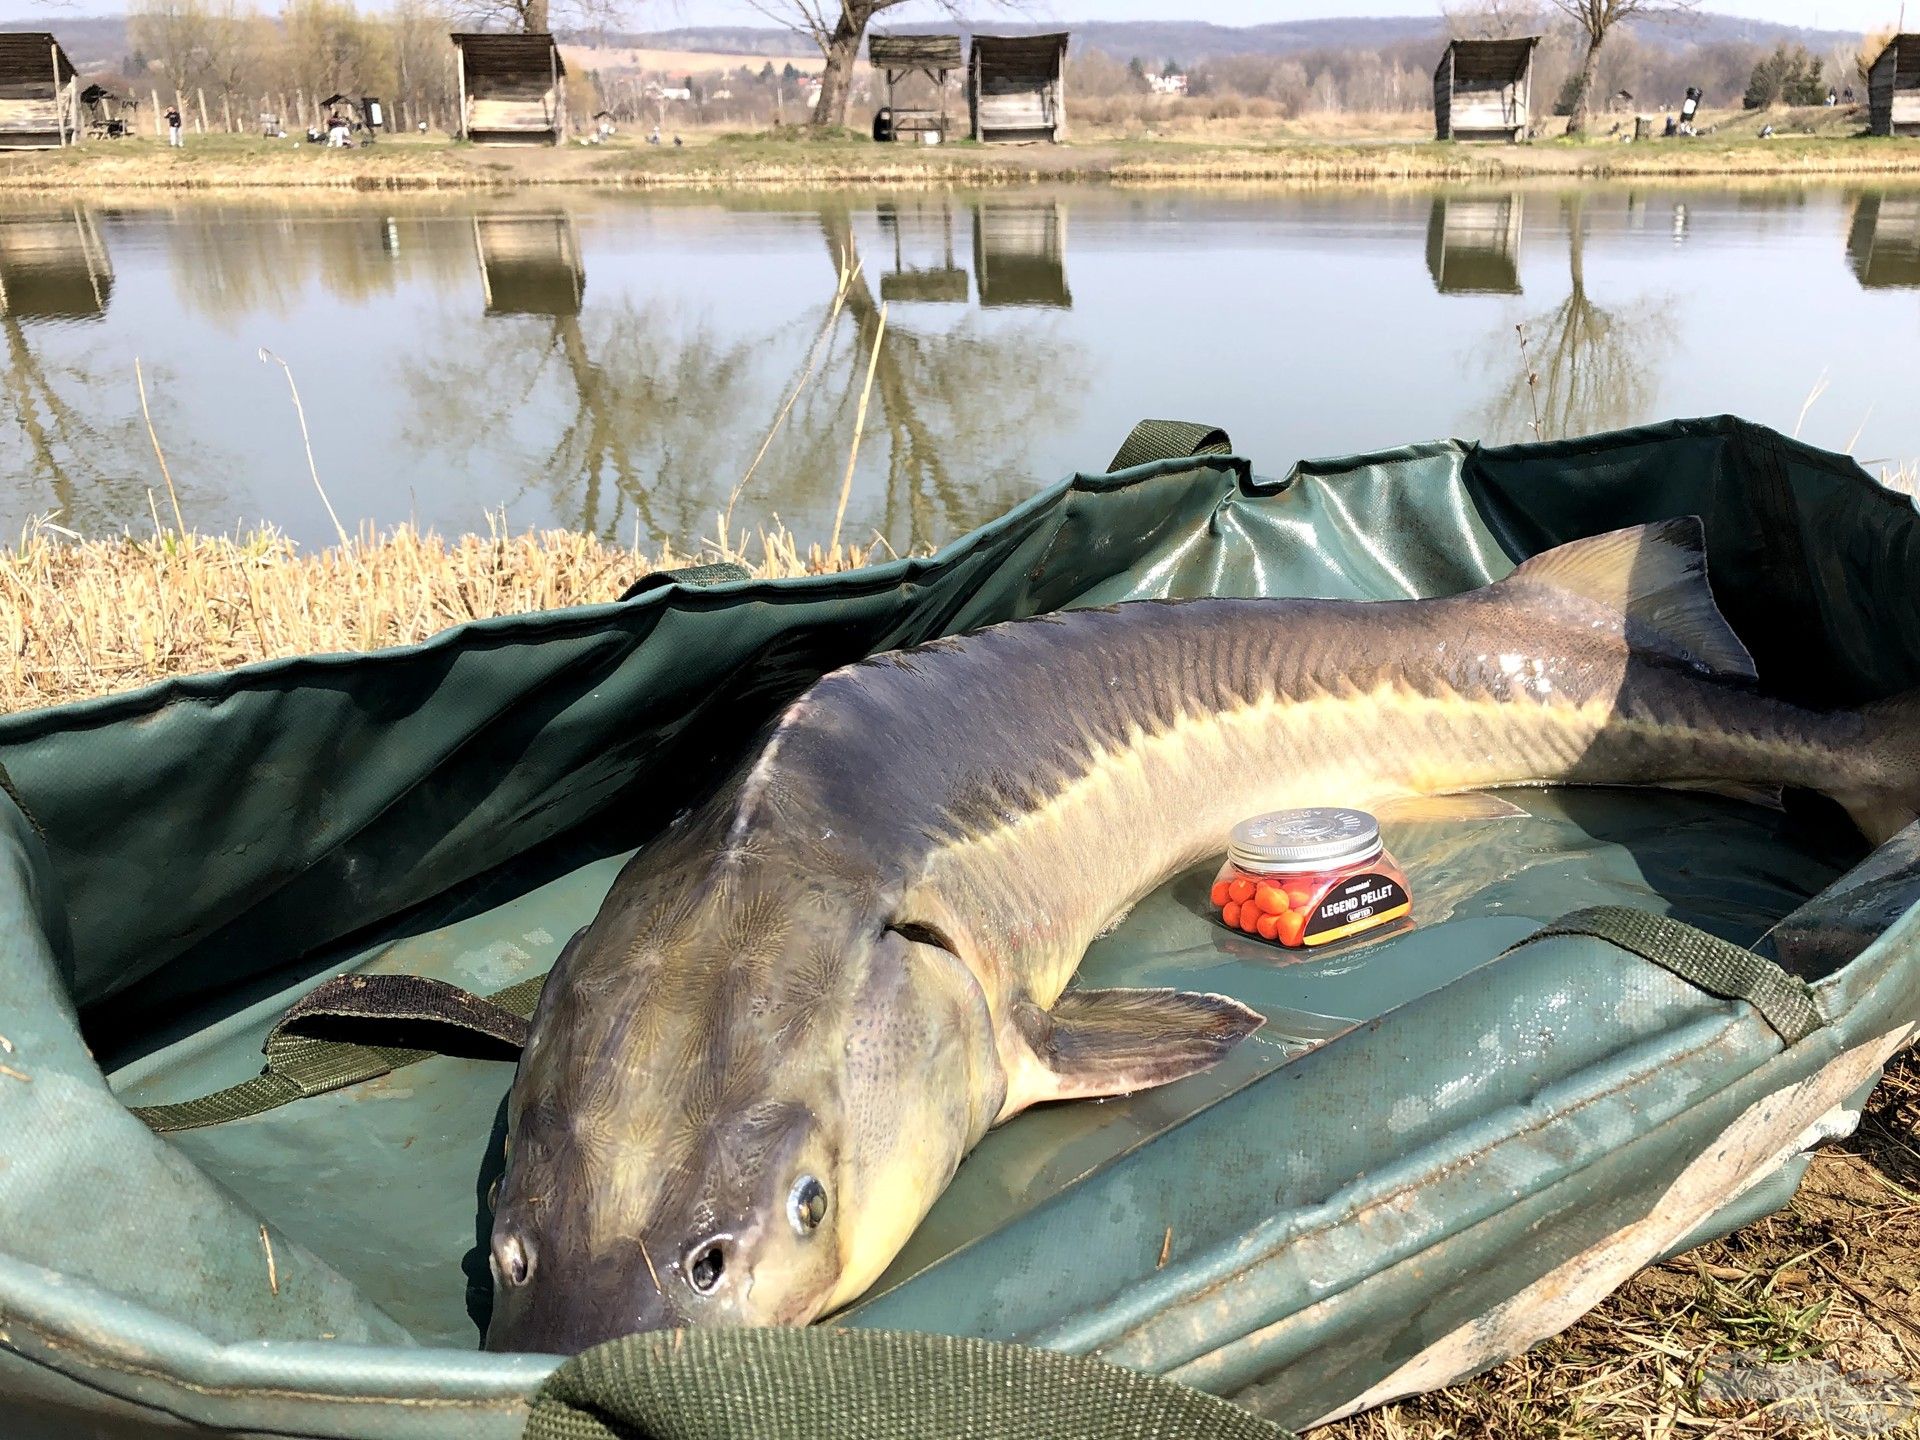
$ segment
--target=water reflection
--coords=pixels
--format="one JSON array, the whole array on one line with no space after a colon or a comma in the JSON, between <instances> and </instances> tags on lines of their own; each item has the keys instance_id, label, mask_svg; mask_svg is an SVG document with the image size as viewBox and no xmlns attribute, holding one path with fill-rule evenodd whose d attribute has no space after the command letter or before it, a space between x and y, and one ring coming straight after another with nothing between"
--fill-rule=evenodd
<instances>
[{"instance_id":1,"label":"water reflection","mask_svg":"<svg viewBox=\"0 0 1920 1440\"><path fill-rule=\"evenodd\" d=\"M1920 195L1887 195L1867 192L1856 199L1846 247L1853 272L1863 288L1920 288Z\"/></svg>"},{"instance_id":2,"label":"water reflection","mask_svg":"<svg viewBox=\"0 0 1920 1440\"><path fill-rule=\"evenodd\" d=\"M1039 202L1003 201L977 203L973 211L974 262L980 302L983 307L1022 306L1070 309L1073 299L1065 275L1066 209L1058 201Z\"/></svg>"},{"instance_id":3,"label":"water reflection","mask_svg":"<svg viewBox=\"0 0 1920 1440\"><path fill-rule=\"evenodd\" d=\"M936 200L880 201L875 214L883 237L892 239L892 268L881 276L881 298L890 303L966 304L970 297L968 272L956 263L954 204L949 197Z\"/></svg>"},{"instance_id":4,"label":"water reflection","mask_svg":"<svg viewBox=\"0 0 1920 1440\"><path fill-rule=\"evenodd\" d=\"M1522 294L1518 257L1524 230L1524 196L1516 194L1490 198L1440 195L1434 198L1428 223L1426 249L1427 267L1440 294Z\"/></svg>"},{"instance_id":5,"label":"water reflection","mask_svg":"<svg viewBox=\"0 0 1920 1440\"><path fill-rule=\"evenodd\" d=\"M265 345L295 368L322 482L344 519L484 529L486 510L506 504L511 523L582 527L622 539L697 541L731 503L735 534L778 519L808 540L832 530L870 360L873 390L844 511L843 536L934 545L1018 502L1051 477L1103 460L1142 414L1218 419L1264 467L1439 434L1509 440L1577 434L1682 413L1738 411L1790 430L1821 371L1829 372L1834 431L1808 437L1875 455L1920 455L1920 420L1898 401L1913 312L1890 286L1920 286L1920 190L1733 192L1688 187L1643 198L1618 189L1439 194L1030 190L1012 194L338 197L97 206L32 202L0 214L0 536L50 509L87 533L151 524L148 490L161 486L131 368L142 357L154 420L190 523L223 528L266 520L311 543L331 535L282 378L256 359ZM1139 323L1145 298L1169 312L1206 316L1207 340L1168 364L1165 332ZM837 312L834 287L856 261L859 269ZM1831 263L1844 237L1851 270Z\"/></svg>"},{"instance_id":6,"label":"water reflection","mask_svg":"<svg viewBox=\"0 0 1920 1440\"><path fill-rule=\"evenodd\" d=\"M104 315L115 281L107 251L90 212L78 203L41 213L17 213L0 216L0 314L17 321L92 319Z\"/></svg>"},{"instance_id":7,"label":"water reflection","mask_svg":"<svg viewBox=\"0 0 1920 1440\"><path fill-rule=\"evenodd\" d=\"M1561 216L1566 236L1569 290L1564 301L1513 326L1503 325L1488 343L1492 353L1510 356L1503 367L1509 378L1487 413L1487 434L1498 439L1555 439L1619 428L1649 418L1661 352L1656 343L1664 298L1643 298L1628 305L1604 308L1589 297L1586 272L1589 215L1586 196L1576 193L1562 200Z\"/></svg>"},{"instance_id":8,"label":"water reflection","mask_svg":"<svg viewBox=\"0 0 1920 1440\"><path fill-rule=\"evenodd\" d=\"M562 213L483 215L474 217L473 228L487 316L519 315L577 316L581 311L586 277L572 217Z\"/></svg>"}]
</instances>

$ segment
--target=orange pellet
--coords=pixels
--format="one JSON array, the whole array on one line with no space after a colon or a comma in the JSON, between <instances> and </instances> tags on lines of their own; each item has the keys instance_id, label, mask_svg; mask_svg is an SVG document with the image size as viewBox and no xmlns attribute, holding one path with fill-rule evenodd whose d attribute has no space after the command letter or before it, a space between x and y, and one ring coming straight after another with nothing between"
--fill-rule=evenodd
<instances>
[{"instance_id":1,"label":"orange pellet","mask_svg":"<svg viewBox=\"0 0 1920 1440\"><path fill-rule=\"evenodd\" d=\"M1230 901L1231 897L1229 892L1230 888L1226 881L1218 881L1212 887L1210 894L1210 901L1214 908L1218 909L1222 908Z\"/></svg>"},{"instance_id":2,"label":"orange pellet","mask_svg":"<svg viewBox=\"0 0 1920 1440\"><path fill-rule=\"evenodd\" d=\"M1303 910L1308 907L1312 899L1312 891L1309 887L1297 886L1288 886L1285 891L1287 908L1298 910Z\"/></svg>"},{"instance_id":3,"label":"orange pellet","mask_svg":"<svg viewBox=\"0 0 1920 1440\"><path fill-rule=\"evenodd\" d=\"M1243 903L1252 898L1255 892L1254 882L1245 878L1235 878L1229 882L1229 895L1232 901Z\"/></svg>"},{"instance_id":4,"label":"orange pellet","mask_svg":"<svg viewBox=\"0 0 1920 1440\"><path fill-rule=\"evenodd\" d=\"M1240 929L1249 934L1256 934L1260 917L1260 912L1254 904L1248 903L1241 906L1240 923Z\"/></svg>"},{"instance_id":5,"label":"orange pellet","mask_svg":"<svg viewBox=\"0 0 1920 1440\"><path fill-rule=\"evenodd\" d=\"M1281 916L1272 913L1262 914L1258 921L1257 928L1261 937L1269 940L1276 939Z\"/></svg>"},{"instance_id":6,"label":"orange pellet","mask_svg":"<svg viewBox=\"0 0 1920 1440\"><path fill-rule=\"evenodd\" d=\"M1257 884L1255 899L1259 909L1269 915L1277 915L1289 908L1286 892L1278 886L1265 883Z\"/></svg>"},{"instance_id":7,"label":"orange pellet","mask_svg":"<svg viewBox=\"0 0 1920 1440\"><path fill-rule=\"evenodd\" d=\"M1300 944L1307 921L1305 912L1290 910L1278 918L1275 936L1288 946L1296 946Z\"/></svg>"},{"instance_id":8,"label":"orange pellet","mask_svg":"<svg viewBox=\"0 0 1920 1440\"><path fill-rule=\"evenodd\" d=\"M1222 908L1221 916L1224 924L1230 928L1238 928L1241 908L1240 903L1229 900Z\"/></svg>"}]
</instances>

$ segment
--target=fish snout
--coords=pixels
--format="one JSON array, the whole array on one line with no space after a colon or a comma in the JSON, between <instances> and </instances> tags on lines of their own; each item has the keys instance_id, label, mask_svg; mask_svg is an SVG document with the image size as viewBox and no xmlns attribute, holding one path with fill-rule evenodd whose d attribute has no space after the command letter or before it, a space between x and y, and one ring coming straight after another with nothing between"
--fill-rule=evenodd
<instances>
[{"instance_id":1,"label":"fish snout","mask_svg":"<svg viewBox=\"0 0 1920 1440\"><path fill-rule=\"evenodd\" d=\"M694 1321L667 1291L656 1287L644 1267L636 1276L622 1276L613 1286L567 1284L549 1276L549 1283L503 1283L496 1278L493 1309L484 1344L489 1351L572 1354L625 1335L686 1326Z\"/></svg>"}]
</instances>

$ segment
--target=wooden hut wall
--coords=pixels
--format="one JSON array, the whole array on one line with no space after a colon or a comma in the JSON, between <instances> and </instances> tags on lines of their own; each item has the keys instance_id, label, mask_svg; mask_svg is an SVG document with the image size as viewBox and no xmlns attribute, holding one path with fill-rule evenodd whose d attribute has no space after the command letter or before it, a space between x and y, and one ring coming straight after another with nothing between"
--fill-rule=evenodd
<instances>
[{"instance_id":1,"label":"wooden hut wall","mask_svg":"<svg viewBox=\"0 0 1920 1440\"><path fill-rule=\"evenodd\" d=\"M1920 136L1920 33L1895 35L1869 70L1869 132L1883 136L1901 135Z\"/></svg>"},{"instance_id":2,"label":"wooden hut wall","mask_svg":"<svg viewBox=\"0 0 1920 1440\"><path fill-rule=\"evenodd\" d=\"M1064 56L1068 41L1067 33L1027 36L974 36L969 65L969 95L974 139L985 142L1063 141L1067 134Z\"/></svg>"},{"instance_id":3,"label":"wooden hut wall","mask_svg":"<svg viewBox=\"0 0 1920 1440\"><path fill-rule=\"evenodd\" d=\"M44 32L0 33L0 148L55 148L78 141L84 132L80 115L78 77L70 61L51 34Z\"/></svg>"},{"instance_id":4,"label":"wooden hut wall","mask_svg":"<svg viewBox=\"0 0 1920 1440\"><path fill-rule=\"evenodd\" d=\"M452 37L457 48L462 98L463 133L467 139L479 144L564 144L566 131L564 68L551 35L461 35Z\"/></svg>"},{"instance_id":5,"label":"wooden hut wall","mask_svg":"<svg viewBox=\"0 0 1920 1440\"><path fill-rule=\"evenodd\" d=\"M1436 138L1459 140L1492 139L1510 141L1524 138L1531 120L1531 83L1536 37L1509 40L1451 42L1435 74Z\"/></svg>"}]
</instances>

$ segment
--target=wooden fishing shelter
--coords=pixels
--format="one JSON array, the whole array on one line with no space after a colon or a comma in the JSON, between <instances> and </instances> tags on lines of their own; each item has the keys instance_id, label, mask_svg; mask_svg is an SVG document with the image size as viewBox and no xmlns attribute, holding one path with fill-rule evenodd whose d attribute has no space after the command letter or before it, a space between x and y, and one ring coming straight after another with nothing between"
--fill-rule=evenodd
<instances>
[{"instance_id":1,"label":"wooden fishing shelter","mask_svg":"<svg viewBox=\"0 0 1920 1440\"><path fill-rule=\"evenodd\" d=\"M1498 197L1437 196L1432 202L1426 244L1427 265L1437 290L1443 294L1522 294L1517 260L1523 232L1524 199L1519 193Z\"/></svg>"},{"instance_id":2,"label":"wooden fishing shelter","mask_svg":"<svg viewBox=\"0 0 1920 1440\"><path fill-rule=\"evenodd\" d=\"M1531 90L1535 48L1541 43L1538 36L1493 40L1451 40L1434 73L1436 138L1440 140L1516 142L1526 138L1531 120Z\"/></svg>"},{"instance_id":3,"label":"wooden fishing shelter","mask_svg":"<svg viewBox=\"0 0 1920 1440\"><path fill-rule=\"evenodd\" d=\"M1862 288L1920 288L1920 196L1870 193L1862 195L1856 205L1848 240L1849 262Z\"/></svg>"},{"instance_id":4,"label":"wooden fishing shelter","mask_svg":"<svg viewBox=\"0 0 1920 1440\"><path fill-rule=\"evenodd\" d=\"M1060 142L1067 138L1064 61L1069 39L1068 32L1017 36L973 35L968 67L968 95L973 139L990 143Z\"/></svg>"},{"instance_id":5,"label":"wooden fishing shelter","mask_svg":"<svg viewBox=\"0 0 1920 1440\"><path fill-rule=\"evenodd\" d=\"M57 148L78 142L85 134L76 70L54 36L47 32L0 32L0 149Z\"/></svg>"},{"instance_id":6,"label":"wooden fishing shelter","mask_svg":"<svg viewBox=\"0 0 1920 1440\"><path fill-rule=\"evenodd\" d=\"M564 78L566 72L557 43L551 34L452 33L460 92L461 137L479 144L564 144L567 132Z\"/></svg>"},{"instance_id":7,"label":"wooden fishing shelter","mask_svg":"<svg viewBox=\"0 0 1920 1440\"><path fill-rule=\"evenodd\" d=\"M1868 71L1869 133L1878 136L1920 136L1920 33L1904 33L1893 36Z\"/></svg>"},{"instance_id":8,"label":"wooden fishing shelter","mask_svg":"<svg viewBox=\"0 0 1920 1440\"><path fill-rule=\"evenodd\" d=\"M869 41L869 61L884 77L886 101L894 141L908 134L917 139L931 133L944 140L949 130L948 76L962 69L961 39L957 34L874 34ZM899 92L902 86L914 86L915 76L923 76L933 90L932 104L900 104Z\"/></svg>"}]
</instances>

